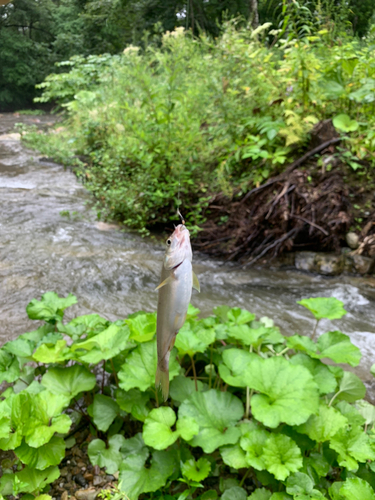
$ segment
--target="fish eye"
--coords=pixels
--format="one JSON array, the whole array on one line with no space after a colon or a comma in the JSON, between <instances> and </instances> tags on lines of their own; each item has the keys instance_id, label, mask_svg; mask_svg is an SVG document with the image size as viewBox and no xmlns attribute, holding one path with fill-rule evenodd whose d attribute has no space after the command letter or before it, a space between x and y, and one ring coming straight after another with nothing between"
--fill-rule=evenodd
<instances>
[{"instance_id":1,"label":"fish eye","mask_svg":"<svg viewBox=\"0 0 375 500\"><path fill-rule=\"evenodd\" d=\"M166 243L167 243L168 246L171 245L171 239L168 239Z\"/></svg>"}]
</instances>

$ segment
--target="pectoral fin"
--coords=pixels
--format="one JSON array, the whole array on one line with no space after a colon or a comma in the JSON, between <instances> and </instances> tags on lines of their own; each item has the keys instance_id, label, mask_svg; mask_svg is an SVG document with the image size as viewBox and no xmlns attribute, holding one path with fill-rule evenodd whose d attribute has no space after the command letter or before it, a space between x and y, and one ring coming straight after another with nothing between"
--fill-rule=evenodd
<instances>
[{"instance_id":1,"label":"pectoral fin","mask_svg":"<svg viewBox=\"0 0 375 500\"><path fill-rule=\"evenodd\" d=\"M194 272L193 270L192 272L193 279L193 283L192 287L198 291L199 293L200 291L200 286L199 281L195 273Z\"/></svg>"},{"instance_id":2,"label":"pectoral fin","mask_svg":"<svg viewBox=\"0 0 375 500\"><path fill-rule=\"evenodd\" d=\"M174 277L170 276L167 278L162 282L155 288L155 291L172 282Z\"/></svg>"}]
</instances>

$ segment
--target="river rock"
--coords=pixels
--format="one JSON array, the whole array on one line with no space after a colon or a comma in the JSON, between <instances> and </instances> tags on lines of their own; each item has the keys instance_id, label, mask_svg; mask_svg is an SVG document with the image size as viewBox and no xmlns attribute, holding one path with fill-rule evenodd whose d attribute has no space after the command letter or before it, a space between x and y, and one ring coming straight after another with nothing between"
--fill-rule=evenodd
<instances>
[{"instance_id":1,"label":"river rock","mask_svg":"<svg viewBox=\"0 0 375 500\"><path fill-rule=\"evenodd\" d=\"M346 235L346 241L348 245L351 249L355 249L358 248L359 244L359 237L356 233L352 232L348 232Z\"/></svg>"},{"instance_id":2,"label":"river rock","mask_svg":"<svg viewBox=\"0 0 375 500\"><path fill-rule=\"evenodd\" d=\"M333 276L338 275L342 273L344 269L344 259L342 255L328 254L319 254L317 253L315 257L315 262L316 268L318 273L329 276Z\"/></svg>"},{"instance_id":3,"label":"river rock","mask_svg":"<svg viewBox=\"0 0 375 500\"><path fill-rule=\"evenodd\" d=\"M89 489L84 489L78 490L75 492L75 496L77 500L95 500L100 491L101 490L97 490L94 488L87 488Z\"/></svg>"},{"instance_id":4,"label":"river rock","mask_svg":"<svg viewBox=\"0 0 375 500\"><path fill-rule=\"evenodd\" d=\"M300 252L296 252L295 255L295 267L300 270L311 272L315 272L316 271L315 260L316 252L302 251Z\"/></svg>"},{"instance_id":5,"label":"river rock","mask_svg":"<svg viewBox=\"0 0 375 500\"><path fill-rule=\"evenodd\" d=\"M367 257L366 257L359 255L353 255L352 258L353 264L355 271L362 275L371 273L374 267L374 259Z\"/></svg>"}]
</instances>

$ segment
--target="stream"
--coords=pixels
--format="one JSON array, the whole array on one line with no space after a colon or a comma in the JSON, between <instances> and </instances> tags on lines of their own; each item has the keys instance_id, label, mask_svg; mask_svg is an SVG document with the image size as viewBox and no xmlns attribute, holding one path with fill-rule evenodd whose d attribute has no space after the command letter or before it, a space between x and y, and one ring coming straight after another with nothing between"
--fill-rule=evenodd
<instances>
[{"instance_id":1,"label":"stream","mask_svg":"<svg viewBox=\"0 0 375 500\"><path fill-rule=\"evenodd\" d=\"M97 221L92 206L92 198L72 172L57 164L40 160L39 154L26 148L14 131L15 122L34 123L41 129L56 119L49 116L19 116L12 114L0 114L0 345L24 332L34 330L38 324L27 318L25 308L31 299L38 298L45 292L51 290L64 297L70 292L77 296L78 303L66 311L67 318L90 313L97 313L111 320L118 319L138 310L156 311L157 294L154 290L159 282L160 267L164 252L164 242L157 237L143 238L134 233L121 231L114 225ZM248 309L259 317L270 316L285 334L299 333L309 335L313 330L315 321L307 310L295 302L303 298L323 296L333 296L343 301L348 314L340 320L319 322L318 334L339 329L350 336L353 342L361 349L363 356L360 366L354 370L369 386L374 385L369 370L374 361L375 343L375 279L344 275L332 278L303 273L292 269L262 268L244 269L215 260L195 252L193 264L201 286L201 293L193 292L192 304L207 316L216 305L226 304Z\"/></svg>"}]
</instances>

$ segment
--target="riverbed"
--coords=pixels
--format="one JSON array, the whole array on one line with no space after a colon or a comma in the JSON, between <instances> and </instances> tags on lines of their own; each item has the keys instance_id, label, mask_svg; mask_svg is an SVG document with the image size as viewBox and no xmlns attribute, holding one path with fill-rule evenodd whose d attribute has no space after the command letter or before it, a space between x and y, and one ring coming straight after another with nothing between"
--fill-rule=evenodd
<instances>
[{"instance_id":1,"label":"riverbed","mask_svg":"<svg viewBox=\"0 0 375 500\"><path fill-rule=\"evenodd\" d=\"M36 327L36 323L28 319L25 310L29 301L52 289L63 297L70 292L77 296L78 304L67 310L67 318L82 314L97 313L111 320L118 319L138 310L156 311L157 294L154 290L158 283L161 263L164 252L164 242L158 237L143 238L132 232L124 231L115 225L97 221L90 195L72 172L57 164L41 159L37 152L27 149L14 131L15 122L33 123L42 128L54 120L49 115L36 117L1 114L0 119L0 344ZM374 362L375 344L375 278L343 276L331 278L303 273L292 269L262 268L244 269L195 253L193 265L201 285L201 293L193 292L192 303L208 316L215 306L225 304L246 308L259 316L270 316L285 334L299 333L309 335L313 331L314 321L310 313L295 302L303 298L322 296L333 296L343 301L348 314L340 320L319 322L318 334L339 329L350 336L353 342L362 350L363 358L360 367L355 370L365 382L373 379L368 370Z\"/></svg>"}]
</instances>

